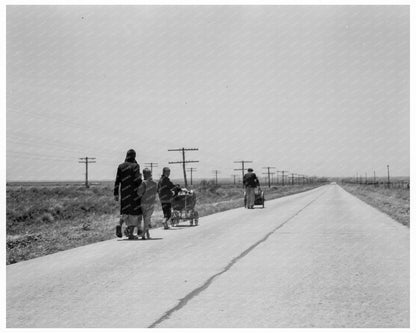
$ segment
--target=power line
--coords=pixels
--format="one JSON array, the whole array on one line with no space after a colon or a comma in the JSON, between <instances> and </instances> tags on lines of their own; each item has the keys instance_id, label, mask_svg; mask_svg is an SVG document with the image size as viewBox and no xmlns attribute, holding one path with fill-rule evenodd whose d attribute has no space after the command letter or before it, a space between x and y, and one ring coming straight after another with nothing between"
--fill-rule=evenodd
<instances>
[{"instance_id":1,"label":"power line","mask_svg":"<svg viewBox=\"0 0 416 333\"><path fill-rule=\"evenodd\" d=\"M52 140L51 142L45 143L29 141L21 142L12 138L8 137L7 140L13 141L17 141L17 144L21 145L28 149L32 148L27 146L40 147L44 149L48 149L48 152L53 153L54 150L59 150L59 153L68 153L63 155L55 154L52 155L41 152L33 153L35 152L15 151L8 149L7 154L11 153L21 155L25 155L28 159L30 155L31 156L35 156L37 158L30 158L30 159L42 161L42 160L49 161L72 161L77 156L68 157L68 155L76 155L84 153L83 150L88 150L84 148L76 148L61 146L61 144ZM100 160L100 165L114 166L118 163L116 159L107 157L109 155L114 156L114 153L106 153L96 152ZM48 148L44 146L49 144L58 148ZM120 151L115 149L111 151L116 151L120 154ZM88 149L92 149L89 146ZM33 148L34 151L37 148ZM96 151L95 147L93 151ZM155 163L153 166L157 166Z\"/></svg>"},{"instance_id":2,"label":"power line","mask_svg":"<svg viewBox=\"0 0 416 333\"><path fill-rule=\"evenodd\" d=\"M186 164L191 163L197 163L200 161L195 161L189 160L188 162L185 158L185 151L197 151L200 149L196 148L180 148L176 149L168 149L168 151L178 151L182 152L182 161L169 162L169 164L182 164L183 170L184 179L185 187L187 187L186 168Z\"/></svg>"},{"instance_id":3,"label":"power line","mask_svg":"<svg viewBox=\"0 0 416 333\"><path fill-rule=\"evenodd\" d=\"M82 151L93 148L89 145L85 145L68 142L59 141L51 139L44 139L34 136L28 136L28 138L24 139L12 134L7 134L7 141L11 141L16 144L26 146L30 145L35 146L39 146L43 148L46 146L55 146L61 152L66 152L79 154L81 150ZM120 151L116 149L109 149L111 148L103 149L94 147L94 152L100 155L107 156L111 150L111 154L118 153ZM33 140L39 140L37 142ZM101 153L97 152L101 150ZM74 147L67 147L72 146Z\"/></svg>"},{"instance_id":4,"label":"power line","mask_svg":"<svg viewBox=\"0 0 416 333\"><path fill-rule=\"evenodd\" d=\"M27 160L49 161L64 162L70 162L74 160L72 159L57 158L51 157L45 157L33 155L27 155L27 153L17 152L9 152L11 151L7 152L7 156L9 154L15 155L10 157L11 158L15 158Z\"/></svg>"},{"instance_id":5,"label":"power line","mask_svg":"<svg viewBox=\"0 0 416 333\"><path fill-rule=\"evenodd\" d=\"M91 163L96 163L96 158L92 157L82 157L84 158L79 158L79 163L84 163L86 167L86 174L85 172L86 177L85 184L86 188L89 188L88 179L88 164Z\"/></svg>"},{"instance_id":6,"label":"power line","mask_svg":"<svg viewBox=\"0 0 416 333\"><path fill-rule=\"evenodd\" d=\"M244 179L245 167L245 163L252 163L252 161L248 161L243 160L239 161L235 161L234 163L241 163L242 166L241 169L234 169L234 171L242 171L242 180ZM244 180L243 182L243 188L244 186Z\"/></svg>"},{"instance_id":7,"label":"power line","mask_svg":"<svg viewBox=\"0 0 416 333\"><path fill-rule=\"evenodd\" d=\"M59 153L69 153L64 155L66 155L66 156L58 155L58 154L53 156L53 157L62 158L66 158L67 155L68 157L68 154L75 155L81 154L83 149L60 148L62 147L56 148L46 148L44 144L35 142L26 142L24 143L18 143L18 144L26 147L31 146L38 147L36 146L41 147L44 149L48 149L49 153L52 150L59 150ZM103 154L98 153L99 157L100 156L100 160L106 160L112 164L111 165L114 165L115 161L114 160L107 157L101 157ZM39 155L44 156L51 156L43 153L39 153ZM66 159L69 161L73 161L73 159ZM110 164L110 163L102 163L105 164L110 165ZM108 155L106 153L105 156ZM13 138L12 141L14 141Z\"/></svg>"},{"instance_id":8,"label":"power line","mask_svg":"<svg viewBox=\"0 0 416 333\"><path fill-rule=\"evenodd\" d=\"M48 162L48 161L65 162L73 162L74 157L70 157L66 158L65 156L52 155L36 153L31 152L19 151L7 150L6 155L12 154L17 156L12 156L12 158L16 158L34 160ZM114 166L114 163L106 162L100 162L100 164L104 164L110 166Z\"/></svg>"},{"instance_id":9,"label":"power line","mask_svg":"<svg viewBox=\"0 0 416 333\"><path fill-rule=\"evenodd\" d=\"M19 151L7 150L7 154L14 154L24 156L22 157L31 156L38 157L44 159L56 159L68 161L73 161L73 159L65 158L62 156L52 155L44 154L32 153L34 152Z\"/></svg>"},{"instance_id":10,"label":"power line","mask_svg":"<svg viewBox=\"0 0 416 333\"><path fill-rule=\"evenodd\" d=\"M95 132L100 132L106 135L108 130L102 126L100 126L96 123L77 122L78 119L72 119L76 122L65 120L66 119L57 118L50 114L42 114L31 112L29 113L24 111L18 110L10 110L10 113L15 113L30 117L37 118L41 120L41 118L45 119L49 121L61 123L61 124L72 127L78 130L81 128L86 129L92 130ZM165 145L169 144L169 142L158 138L152 137L151 140L159 143Z\"/></svg>"}]
</instances>

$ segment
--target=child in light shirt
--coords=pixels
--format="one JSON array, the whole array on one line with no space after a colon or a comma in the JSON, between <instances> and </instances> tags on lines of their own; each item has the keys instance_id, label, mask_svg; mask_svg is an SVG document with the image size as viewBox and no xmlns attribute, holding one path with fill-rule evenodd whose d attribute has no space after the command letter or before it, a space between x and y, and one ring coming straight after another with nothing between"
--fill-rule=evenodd
<instances>
[{"instance_id":1,"label":"child in light shirt","mask_svg":"<svg viewBox=\"0 0 416 333\"><path fill-rule=\"evenodd\" d=\"M152 175L151 171L146 167L143 171L143 175L144 179L140 185L138 189L138 194L141 200L141 206L143 217L143 228L142 239L149 239L150 237L149 229L151 228L151 218L152 214L153 214L157 191L157 183L152 179Z\"/></svg>"}]
</instances>

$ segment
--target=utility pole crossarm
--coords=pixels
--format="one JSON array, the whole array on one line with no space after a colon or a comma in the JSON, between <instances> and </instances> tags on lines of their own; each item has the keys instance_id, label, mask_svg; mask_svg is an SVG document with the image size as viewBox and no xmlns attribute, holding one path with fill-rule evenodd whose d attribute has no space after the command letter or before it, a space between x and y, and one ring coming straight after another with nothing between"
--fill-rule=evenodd
<instances>
[{"instance_id":1,"label":"utility pole crossarm","mask_svg":"<svg viewBox=\"0 0 416 333\"><path fill-rule=\"evenodd\" d=\"M184 162L187 163L197 163L200 161L192 161L188 160L186 161L182 161L168 162L170 164L183 164Z\"/></svg>"},{"instance_id":2,"label":"utility pole crossarm","mask_svg":"<svg viewBox=\"0 0 416 333\"><path fill-rule=\"evenodd\" d=\"M152 162L148 162L150 163L145 163L146 168L147 167L150 167L151 168L151 172L153 176L153 167L158 167L158 163Z\"/></svg>"},{"instance_id":3,"label":"utility pole crossarm","mask_svg":"<svg viewBox=\"0 0 416 333\"><path fill-rule=\"evenodd\" d=\"M184 179L185 187L187 187L186 166L187 163L198 163L199 161L186 160L185 156L185 152L188 151L196 151L200 149L196 148L179 148L177 149L168 149L168 151L178 151L182 152L182 161L170 162L168 163L171 164L182 164L183 170Z\"/></svg>"},{"instance_id":4,"label":"utility pole crossarm","mask_svg":"<svg viewBox=\"0 0 416 333\"><path fill-rule=\"evenodd\" d=\"M189 151L195 151L200 149L196 148L180 148L178 149L168 149L168 151L184 151L182 150Z\"/></svg>"},{"instance_id":5,"label":"utility pole crossarm","mask_svg":"<svg viewBox=\"0 0 416 333\"><path fill-rule=\"evenodd\" d=\"M267 174L268 176L268 185L269 189L271 187L270 176L270 169L277 169L274 167L266 166L268 167L263 167L263 169L267 169L268 170L267 173L263 173L263 174Z\"/></svg>"},{"instance_id":6,"label":"utility pole crossarm","mask_svg":"<svg viewBox=\"0 0 416 333\"><path fill-rule=\"evenodd\" d=\"M242 176L243 188L244 186L244 177L245 167L245 163L251 163L254 161L248 161L243 160L239 161L234 161L234 163L241 163L242 165L241 169L234 169L234 171L242 171Z\"/></svg>"},{"instance_id":7,"label":"utility pole crossarm","mask_svg":"<svg viewBox=\"0 0 416 333\"><path fill-rule=\"evenodd\" d=\"M85 184L86 188L89 188L88 177L88 164L92 163L96 163L96 158L94 157L81 157L78 162L80 163L84 163L86 167L86 171L85 176L86 176L85 180Z\"/></svg>"},{"instance_id":8,"label":"utility pole crossarm","mask_svg":"<svg viewBox=\"0 0 416 333\"><path fill-rule=\"evenodd\" d=\"M81 158L78 159L82 161L79 161L79 163L86 163L87 160L89 164L90 163L95 163L96 158L85 157Z\"/></svg>"}]
</instances>

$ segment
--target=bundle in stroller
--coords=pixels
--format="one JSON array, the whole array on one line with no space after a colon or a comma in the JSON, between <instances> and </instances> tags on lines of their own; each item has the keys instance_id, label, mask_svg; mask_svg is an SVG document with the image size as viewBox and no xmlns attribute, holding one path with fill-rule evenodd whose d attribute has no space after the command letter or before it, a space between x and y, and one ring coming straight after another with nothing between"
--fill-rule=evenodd
<instances>
[{"instance_id":1,"label":"bundle in stroller","mask_svg":"<svg viewBox=\"0 0 416 333\"><path fill-rule=\"evenodd\" d=\"M180 220L189 220L191 225L198 225L199 219L198 213L195 209L196 201L196 194L191 190L177 186L174 190L174 195L172 199L172 211L171 225L173 226L178 225Z\"/></svg>"}]
</instances>

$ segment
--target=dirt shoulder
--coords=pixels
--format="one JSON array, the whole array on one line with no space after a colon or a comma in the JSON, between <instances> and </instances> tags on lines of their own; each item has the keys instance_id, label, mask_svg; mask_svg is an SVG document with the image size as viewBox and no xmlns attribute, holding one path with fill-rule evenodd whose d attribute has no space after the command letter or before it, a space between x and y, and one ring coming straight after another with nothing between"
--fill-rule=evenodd
<instances>
[{"instance_id":1,"label":"dirt shoulder","mask_svg":"<svg viewBox=\"0 0 416 333\"><path fill-rule=\"evenodd\" d=\"M343 188L363 201L385 213L400 223L409 227L410 227L410 193L409 189L401 188L386 188L381 186L348 184L339 184Z\"/></svg>"},{"instance_id":2,"label":"dirt shoulder","mask_svg":"<svg viewBox=\"0 0 416 333\"><path fill-rule=\"evenodd\" d=\"M115 238L115 227L119 220L118 205L113 199L111 187L103 186L87 189L78 187L57 187L53 188L39 187L7 187L7 265L80 246ZM243 189L239 186L206 184L194 188L197 195L196 209L200 217L244 206ZM320 186L316 184L306 185L278 186L270 188L264 188L266 201L308 190ZM152 217L152 224L156 227L162 226L163 216L159 201L155 206L155 211ZM180 223L190 223L185 220Z\"/></svg>"}]
</instances>

